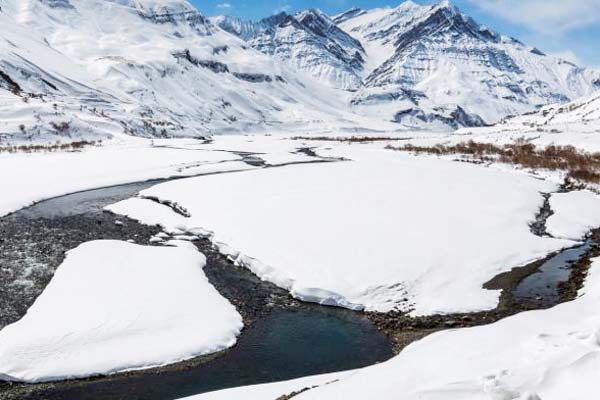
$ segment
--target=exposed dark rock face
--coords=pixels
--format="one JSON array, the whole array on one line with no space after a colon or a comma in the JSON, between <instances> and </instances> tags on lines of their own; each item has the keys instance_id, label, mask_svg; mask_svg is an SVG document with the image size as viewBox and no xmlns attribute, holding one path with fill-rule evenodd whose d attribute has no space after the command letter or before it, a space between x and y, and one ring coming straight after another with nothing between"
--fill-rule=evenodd
<instances>
[{"instance_id":1,"label":"exposed dark rock face","mask_svg":"<svg viewBox=\"0 0 600 400\"><path fill-rule=\"evenodd\" d=\"M273 78L270 76L265 74L255 73L246 73L234 72L233 75L237 78L248 82L255 83L272 82Z\"/></svg>"},{"instance_id":2,"label":"exposed dark rock face","mask_svg":"<svg viewBox=\"0 0 600 400\"><path fill-rule=\"evenodd\" d=\"M229 69L227 65L217 61L211 60L202 60L198 59L191 55L189 50L185 48L185 50L171 53L174 57L179 60L185 60L195 66L209 69L216 73L228 73Z\"/></svg>"},{"instance_id":3,"label":"exposed dark rock face","mask_svg":"<svg viewBox=\"0 0 600 400\"><path fill-rule=\"evenodd\" d=\"M419 101L427 97L424 93L416 90L406 89L402 88L396 92L378 93L372 94L362 97L357 97L350 102L354 105L359 105L374 104L382 102L396 101L401 100L407 100L411 101L415 105L419 105Z\"/></svg>"},{"instance_id":4,"label":"exposed dark rock face","mask_svg":"<svg viewBox=\"0 0 600 400\"><path fill-rule=\"evenodd\" d=\"M360 8L354 7L347 11L334 17L333 20L336 24L340 24L350 19L355 18L366 13L366 11Z\"/></svg>"},{"instance_id":5,"label":"exposed dark rock face","mask_svg":"<svg viewBox=\"0 0 600 400\"><path fill-rule=\"evenodd\" d=\"M395 116L394 121L399 123L406 122L410 116L411 117L426 123L438 122L456 129L460 127L478 127L487 125L485 121L480 117L476 115L468 114L462 107L458 106L448 114L446 109L441 108L437 108L432 112L427 112L419 108L412 108L400 111Z\"/></svg>"},{"instance_id":6,"label":"exposed dark rock face","mask_svg":"<svg viewBox=\"0 0 600 400\"><path fill-rule=\"evenodd\" d=\"M18 95L20 94L22 90L19 84L16 82L7 74L4 71L0 70L0 88L2 88L11 91L13 94Z\"/></svg>"},{"instance_id":7,"label":"exposed dark rock face","mask_svg":"<svg viewBox=\"0 0 600 400\"><path fill-rule=\"evenodd\" d=\"M39 0L43 3L53 8L65 8L74 9L74 7L70 2L69 0Z\"/></svg>"}]
</instances>

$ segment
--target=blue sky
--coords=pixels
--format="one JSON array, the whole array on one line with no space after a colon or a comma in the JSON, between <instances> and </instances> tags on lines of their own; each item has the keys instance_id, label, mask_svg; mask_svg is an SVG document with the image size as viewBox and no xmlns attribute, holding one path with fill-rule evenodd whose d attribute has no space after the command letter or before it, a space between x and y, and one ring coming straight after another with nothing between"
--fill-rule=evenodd
<instances>
[{"instance_id":1,"label":"blue sky","mask_svg":"<svg viewBox=\"0 0 600 400\"><path fill-rule=\"evenodd\" d=\"M561 56L582 65L600 68L600 47L597 43L600 39L600 0L453 0L454 4L481 23L494 29L501 33L513 36L530 45L535 46L548 53ZM228 14L248 19L259 19L281 11L293 12L311 7L316 7L330 14L339 13L353 6L357 6L365 9L388 6L396 6L404 0L240 0L190 0L206 15ZM437 1L413 0L422 4L433 4Z\"/></svg>"}]
</instances>

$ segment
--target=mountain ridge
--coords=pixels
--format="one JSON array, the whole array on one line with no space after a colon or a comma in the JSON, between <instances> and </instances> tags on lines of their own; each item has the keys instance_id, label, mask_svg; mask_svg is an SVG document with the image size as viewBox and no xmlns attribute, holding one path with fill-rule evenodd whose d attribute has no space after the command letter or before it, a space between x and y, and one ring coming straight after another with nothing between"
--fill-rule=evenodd
<instances>
[{"instance_id":1,"label":"mountain ridge","mask_svg":"<svg viewBox=\"0 0 600 400\"><path fill-rule=\"evenodd\" d=\"M252 49L241 40L218 28L185 0L71 0L67 1L3 0L0 19L3 29L0 33L0 97L0 140L75 140L82 137L101 138L123 134L147 137L182 136L203 136L216 133L263 132L310 129L340 129L357 126L362 119L346 111L334 92L266 55Z\"/></svg>"},{"instance_id":2,"label":"mountain ridge","mask_svg":"<svg viewBox=\"0 0 600 400\"><path fill-rule=\"evenodd\" d=\"M373 131L388 132L418 129L445 130L493 124L508 116L531 112L548 104L566 102L595 93L600 86L600 74L556 58L482 26L447 2L427 7L408 1L398 6L368 10L354 8L333 17L313 8L293 15L281 13L254 23L227 17L206 17L186 0L2 0L0 22L0 141L67 140L114 137L122 134L146 137L201 136L223 133L316 131L321 132Z\"/></svg>"},{"instance_id":3,"label":"mountain ridge","mask_svg":"<svg viewBox=\"0 0 600 400\"><path fill-rule=\"evenodd\" d=\"M456 128L466 122L480 124L493 124L508 115L529 112L547 104L569 101L590 94L598 88L598 73L546 55L538 49L527 46L518 40L498 33L480 24L462 12L449 1L445 0L431 6L423 6L411 1L405 1L397 6L366 10L354 7L328 19L360 43L362 61L359 69L348 63L341 68L353 74L352 85L344 85L334 82L333 86L356 92L350 102L355 112L370 115L382 115L405 126L416 128L423 126ZM248 41L254 47L269 54L281 54L281 58L297 69L331 84L331 68L340 68L323 57L319 59L305 57L306 50L303 42L277 41L273 36L253 35ZM312 54L318 53L319 42L312 44ZM307 11L303 11L286 18L296 18ZM454 123L456 114L463 116Z\"/></svg>"}]
</instances>

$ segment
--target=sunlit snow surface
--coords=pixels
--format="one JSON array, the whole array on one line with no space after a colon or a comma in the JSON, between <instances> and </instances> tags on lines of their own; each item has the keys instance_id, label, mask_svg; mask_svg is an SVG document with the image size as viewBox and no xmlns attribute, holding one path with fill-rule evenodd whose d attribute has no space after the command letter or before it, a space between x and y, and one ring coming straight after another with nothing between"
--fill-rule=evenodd
<instances>
[{"instance_id":1,"label":"sunlit snow surface","mask_svg":"<svg viewBox=\"0 0 600 400\"><path fill-rule=\"evenodd\" d=\"M349 158L354 161L292 166L173 181L145 190L141 194L177 203L188 210L192 217L186 218L166 211L164 206L142 199L127 200L109 207L111 211L128 216L149 224L161 224L168 230L188 230L212 235L212 239L221 251L262 278L289 290L294 297L304 300L357 309L388 311L394 308L413 310L414 315L490 309L497 305L500 292L486 290L481 287L497 274L525 264L574 243L570 241L534 236L529 226L543 203L541 192L553 192L557 185L521 174L433 158L416 157L383 149L383 146L342 145L329 152Z\"/></svg>"},{"instance_id":2,"label":"sunlit snow surface","mask_svg":"<svg viewBox=\"0 0 600 400\"><path fill-rule=\"evenodd\" d=\"M159 366L222 350L234 345L243 325L241 317L230 303L220 295L208 281L202 270L206 260L191 243L173 241L174 247L150 247L115 241L95 241L83 244L70 252L47 287L22 319L0 331L0 379L33 382L83 377Z\"/></svg>"},{"instance_id":3,"label":"sunlit snow surface","mask_svg":"<svg viewBox=\"0 0 600 400\"><path fill-rule=\"evenodd\" d=\"M591 230L600 227L600 197L589 191L575 191L573 192L553 194L550 199L550 207L555 213L549 217L547 224L547 232L555 237L577 240L581 239Z\"/></svg>"}]
</instances>

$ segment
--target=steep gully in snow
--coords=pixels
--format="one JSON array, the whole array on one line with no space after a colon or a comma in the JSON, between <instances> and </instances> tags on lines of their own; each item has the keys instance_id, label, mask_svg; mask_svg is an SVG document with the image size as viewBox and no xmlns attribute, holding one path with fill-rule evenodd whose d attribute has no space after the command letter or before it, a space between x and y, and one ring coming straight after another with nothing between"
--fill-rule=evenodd
<instances>
[{"instance_id":1,"label":"steep gully in snow","mask_svg":"<svg viewBox=\"0 0 600 400\"><path fill-rule=\"evenodd\" d=\"M286 291L260 280L247 270L235 266L215 250L207 239L191 237L199 250L207 256L208 262L205 271L211 282L243 315L246 327L237 345L231 350L163 368L81 380L34 385L0 384L0 396L4 399L122 399L174 399L189 395L230 387L267 382L361 367L385 360L411 342L438 330L489 323L528 309L546 308L573 298L584 278L589 259L599 255L600 231L595 231L583 247L568 250L498 276L486 284L487 289L503 289L499 307L489 312L411 318L402 313L368 314L304 303L292 299ZM102 211L104 206L129 197L162 181L149 181L135 184L91 190L48 200L0 219L0 264L5 272L0 277L0 328L19 319L43 289L64 257L63 253L83 242L98 239L134 240L139 243L146 243L161 230ZM536 234L545 234L545 221L552 213L546 202L532 228ZM266 166L257 153L243 155L248 164L261 168L276 168L282 166ZM310 148L297 150L318 157ZM313 162L333 161L316 158ZM176 209L177 204L164 204Z\"/></svg>"}]
</instances>

